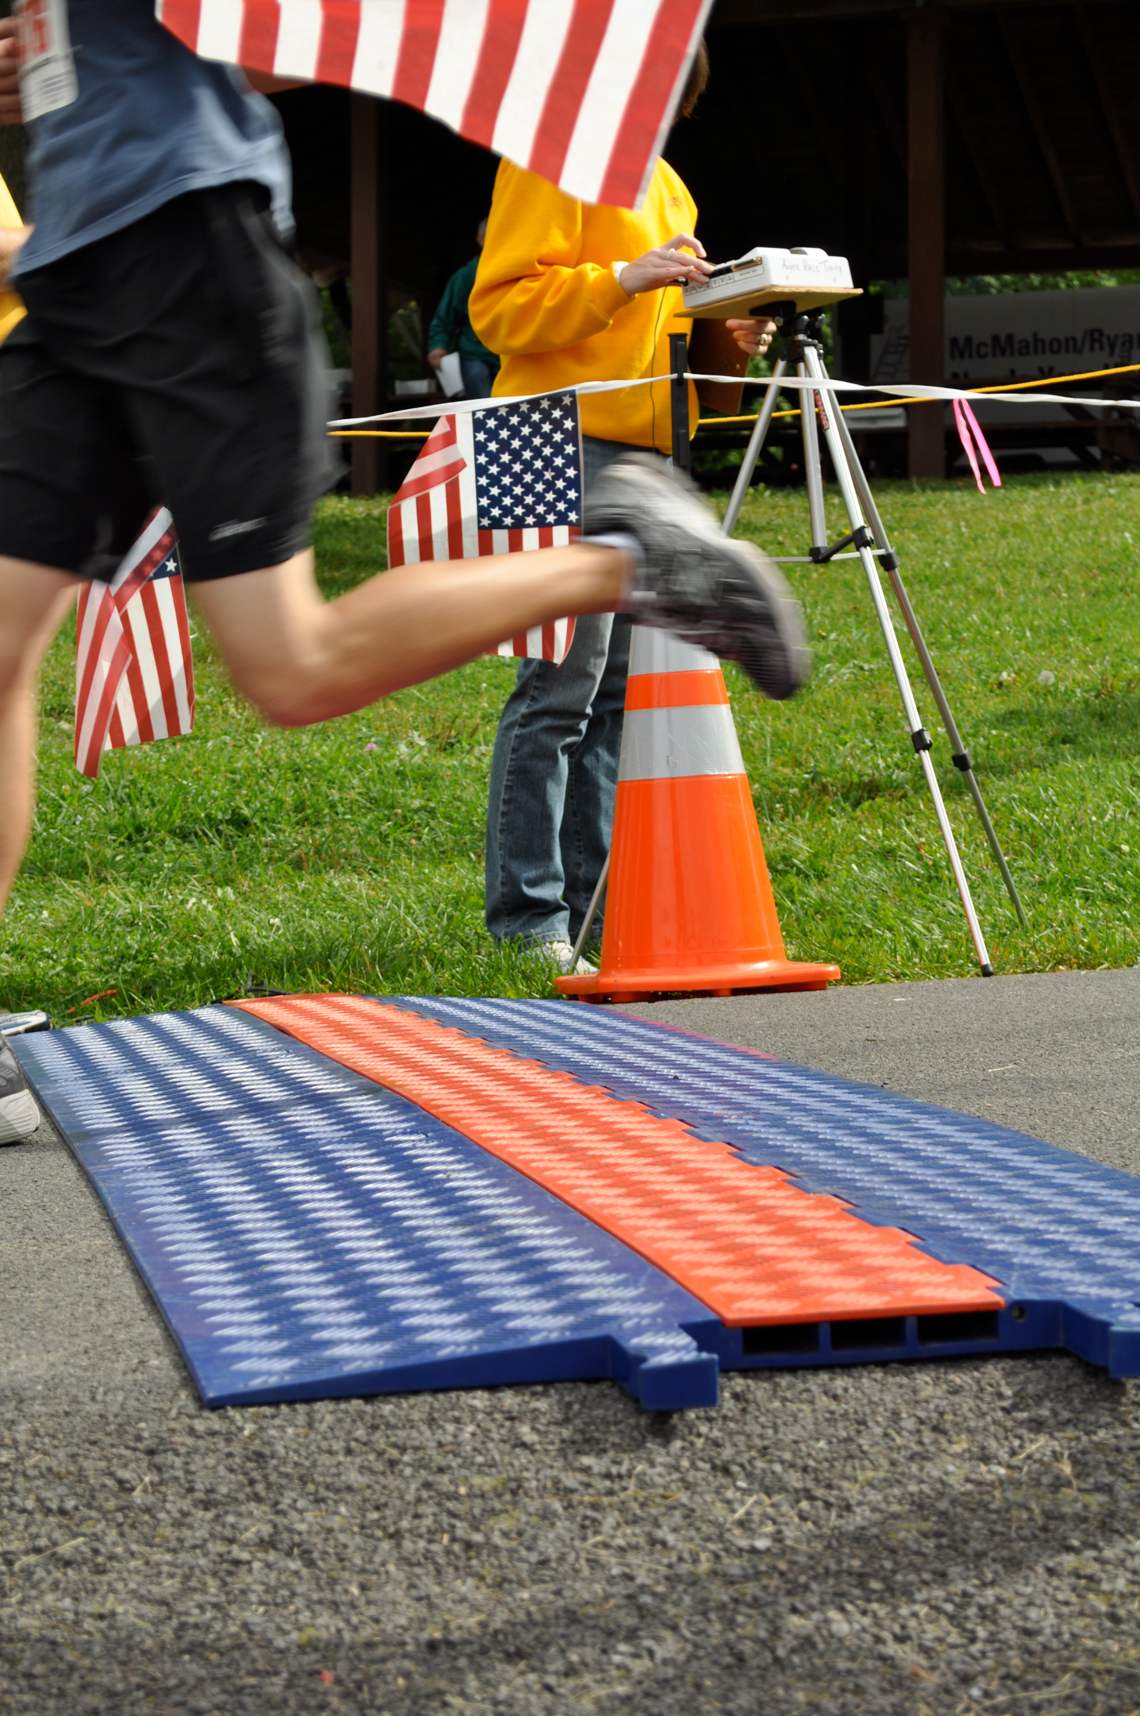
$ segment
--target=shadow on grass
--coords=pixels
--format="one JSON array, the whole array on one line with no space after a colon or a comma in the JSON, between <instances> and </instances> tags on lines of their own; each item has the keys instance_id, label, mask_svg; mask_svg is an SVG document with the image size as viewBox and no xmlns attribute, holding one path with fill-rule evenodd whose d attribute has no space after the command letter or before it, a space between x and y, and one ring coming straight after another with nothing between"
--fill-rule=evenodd
<instances>
[{"instance_id":1,"label":"shadow on grass","mask_svg":"<svg viewBox=\"0 0 1140 1716\"><path fill-rule=\"evenodd\" d=\"M880 800L903 802L913 796L913 785L909 779L902 779L897 772L892 774L854 776L846 778L813 769L799 790L799 795L809 802L841 804L853 809Z\"/></svg>"},{"instance_id":2,"label":"shadow on grass","mask_svg":"<svg viewBox=\"0 0 1140 1716\"><path fill-rule=\"evenodd\" d=\"M1140 691L1057 692L1033 701L1022 701L975 715L961 716L962 736L979 779L1004 779L1051 766L1074 756L1123 759L1140 754ZM877 799L902 801L912 797L922 780L895 763L878 774L856 773L844 778L835 766L811 769L797 789L806 802L837 803L856 809ZM932 760L945 786L951 774L949 739L940 723L930 718L926 724L933 741Z\"/></svg>"},{"instance_id":3,"label":"shadow on grass","mask_svg":"<svg viewBox=\"0 0 1140 1716\"><path fill-rule=\"evenodd\" d=\"M23 986L16 974L0 982L7 1004L15 1008L41 1006L62 1026L194 1008L263 992L374 995L486 995L553 999L553 970L517 951L472 937L461 976L433 955L431 940L405 942L396 937L369 952L353 942L352 933L332 931L327 937L306 937L293 944L235 950L198 945L179 957L169 951L157 961L138 948L96 967L76 983L76 972L61 972L58 982Z\"/></svg>"},{"instance_id":4,"label":"shadow on grass","mask_svg":"<svg viewBox=\"0 0 1140 1716\"><path fill-rule=\"evenodd\" d=\"M1045 766L1065 754L1124 757L1140 753L1140 691L1126 690L1081 694L1051 693L1047 700L1019 703L989 715L989 725L1010 737L1017 747L1017 755L1003 762L999 757L986 764L987 772L997 774L1015 772L1028 766Z\"/></svg>"}]
</instances>

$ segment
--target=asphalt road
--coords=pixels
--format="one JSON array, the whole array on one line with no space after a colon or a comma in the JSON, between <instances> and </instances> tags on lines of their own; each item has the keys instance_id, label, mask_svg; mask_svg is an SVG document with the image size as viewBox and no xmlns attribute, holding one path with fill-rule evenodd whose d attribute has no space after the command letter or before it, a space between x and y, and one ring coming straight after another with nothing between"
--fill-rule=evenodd
<instances>
[{"instance_id":1,"label":"asphalt road","mask_svg":"<svg viewBox=\"0 0 1140 1716\"><path fill-rule=\"evenodd\" d=\"M728 1377L718 1410L666 1418L640 1413L613 1385L591 1384L208 1412L198 1406L159 1319L65 1147L47 1135L31 1146L0 1151L0 1709L5 1716L161 1712L222 1716L323 1713L608 1713L882 1716L1122 1716L1140 1710L1140 1383L1119 1384L1064 1356ZM1017 1127L1140 1173L1140 971L902 985L635 1010Z\"/></svg>"}]
</instances>

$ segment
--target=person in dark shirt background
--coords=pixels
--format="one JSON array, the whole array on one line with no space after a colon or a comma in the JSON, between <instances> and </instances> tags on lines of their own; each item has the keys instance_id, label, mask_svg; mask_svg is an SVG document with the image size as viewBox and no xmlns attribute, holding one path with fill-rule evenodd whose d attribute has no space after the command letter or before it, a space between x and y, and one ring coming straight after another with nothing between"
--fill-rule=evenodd
<instances>
[{"instance_id":1,"label":"person in dark shirt background","mask_svg":"<svg viewBox=\"0 0 1140 1716\"><path fill-rule=\"evenodd\" d=\"M445 288L430 326L428 338L428 361L436 371L447 354L453 351L459 355L464 394L473 399L489 397L499 366L498 357L483 345L472 329L468 314L468 303L479 262L477 254L451 276ZM485 219L480 223L476 233L477 247L482 248L487 224Z\"/></svg>"}]
</instances>

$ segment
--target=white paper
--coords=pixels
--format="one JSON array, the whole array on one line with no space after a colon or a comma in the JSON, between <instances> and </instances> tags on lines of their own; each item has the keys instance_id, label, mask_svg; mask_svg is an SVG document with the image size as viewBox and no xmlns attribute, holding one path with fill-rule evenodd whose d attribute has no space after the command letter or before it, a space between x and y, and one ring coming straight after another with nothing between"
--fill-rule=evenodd
<instances>
[{"instance_id":1,"label":"white paper","mask_svg":"<svg viewBox=\"0 0 1140 1716\"><path fill-rule=\"evenodd\" d=\"M455 398L464 391L460 358L457 353L451 352L444 355L436 372L442 389L446 397Z\"/></svg>"}]
</instances>

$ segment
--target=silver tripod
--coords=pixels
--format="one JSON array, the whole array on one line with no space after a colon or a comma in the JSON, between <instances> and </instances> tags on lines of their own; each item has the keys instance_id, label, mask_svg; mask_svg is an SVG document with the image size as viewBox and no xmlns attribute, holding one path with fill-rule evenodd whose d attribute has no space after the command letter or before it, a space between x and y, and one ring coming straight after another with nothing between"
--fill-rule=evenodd
<instances>
[{"instance_id":1,"label":"silver tripod","mask_svg":"<svg viewBox=\"0 0 1140 1716\"><path fill-rule=\"evenodd\" d=\"M923 769L982 974L992 976L992 966L930 755L932 741L919 716L879 574L879 562L886 572L950 743L953 763L965 778L991 851L1021 923L1026 921L1018 893L982 796L973 767L899 571L898 557L891 545L822 358L820 334L821 310L799 312L793 304L769 306L763 312L778 322L785 350L777 362L722 523L726 535L734 530L773 416L781 381L792 363L798 376L814 383L814 391L801 393L801 423L812 540L810 560L822 564L852 548L862 564L901 699L912 744ZM830 545L827 539L819 434L822 429L850 526L849 533Z\"/></svg>"},{"instance_id":2,"label":"silver tripod","mask_svg":"<svg viewBox=\"0 0 1140 1716\"><path fill-rule=\"evenodd\" d=\"M951 746L952 762L965 778L993 857L1021 923L1027 922L1017 889L987 810L971 762L901 576L898 563L822 359L820 328L822 310L799 311L794 303L767 305L753 313L777 320L785 350L776 363L722 523L726 536L734 531L773 417L782 379L794 363L796 375L815 384L801 395L804 459L812 539L809 561L819 563L856 554L863 567L900 695L912 745L922 766L982 975L994 973L930 754L933 742L920 719L877 565L886 571ZM835 543L828 544L819 435L822 428L851 529ZM688 429L683 340L677 352L674 394L674 456L678 463L687 464ZM608 857L573 950L571 969L575 967L585 945L606 888L609 866Z\"/></svg>"}]
</instances>

